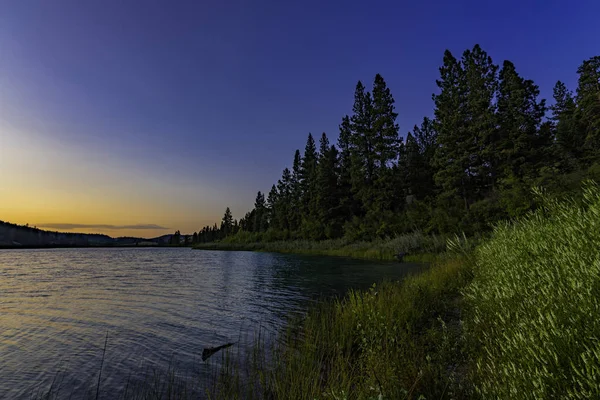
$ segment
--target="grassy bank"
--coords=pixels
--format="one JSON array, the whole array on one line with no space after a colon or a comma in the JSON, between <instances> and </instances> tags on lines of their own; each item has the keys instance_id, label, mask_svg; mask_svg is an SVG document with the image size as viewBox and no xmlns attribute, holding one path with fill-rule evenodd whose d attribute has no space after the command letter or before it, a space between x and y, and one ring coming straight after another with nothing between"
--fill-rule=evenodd
<instances>
[{"instance_id":1,"label":"grassy bank","mask_svg":"<svg viewBox=\"0 0 600 400\"><path fill-rule=\"evenodd\" d=\"M546 199L544 207L528 217L511 224L505 223L496 228L492 238L477 248L476 255L477 264L473 281L464 293L467 306L466 333L473 349L473 379L482 398L519 398L523 399L558 398L591 399L600 397L600 189L594 185L588 185L583 202L568 201L560 202Z\"/></svg>"},{"instance_id":2,"label":"grassy bank","mask_svg":"<svg viewBox=\"0 0 600 400\"><path fill-rule=\"evenodd\" d=\"M464 397L470 394L470 386L463 381L466 362L460 323L461 298L459 293L471 279L470 265L466 257L452 257L438 261L426 272L408 277L402 282L386 283L366 291L352 291L342 300L322 304L312 309L303 321L290 324L273 349L269 351L259 350L249 367L230 365L221 376L211 397L217 399L249 398L288 399L390 399L420 398ZM249 380L239 379L240 370L250 371Z\"/></svg>"},{"instance_id":3,"label":"grassy bank","mask_svg":"<svg viewBox=\"0 0 600 400\"><path fill-rule=\"evenodd\" d=\"M219 242L208 243L196 245L194 249L207 250L254 251L330 256L337 256L385 261L386 260L395 260L395 255L401 252L409 252L404 261L431 261L431 256L423 257L424 254L436 254L445 250L446 238L439 236L422 234L418 232L399 236L389 239L377 239L373 241L355 242L349 242L343 239L316 241L303 240L281 241L253 241L254 237L250 235L246 236L238 235Z\"/></svg>"}]
</instances>

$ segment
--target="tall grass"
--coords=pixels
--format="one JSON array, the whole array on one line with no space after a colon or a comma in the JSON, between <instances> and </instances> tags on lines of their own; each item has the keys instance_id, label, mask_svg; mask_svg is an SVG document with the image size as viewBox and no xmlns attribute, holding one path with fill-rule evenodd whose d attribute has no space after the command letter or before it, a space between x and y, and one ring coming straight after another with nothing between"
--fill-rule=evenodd
<instances>
[{"instance_id":1,"label":"tall grass","mask_svg":"<svg viewBox=\"0 0 600 400\"><path fill-rule=\"evenodd\" d=\"M459 292L470 279L468 264L461 258L454 258L439 263L423 273L406 278L403 282L387 283L373 287L367 291L352 291L344 299L323 304L311 310L303 320L290 324L274 347L268 351L260 350L250 369L250 383L240 392L238 369L234 368L222 375L218 387L212 398L320 399L415 399L422 395L426 398L440 398L463 397L468 395L468 387L462 379L465 362L461 338Z\"/></svg>"},{"instance_id":2,"label":"tall grass","mask_svg":"<svg viewBox=\"0 0 600 400\"><path fill-rule=\"evenodd\" d=\"M495 228L492 238L478 247L475 253L477 264L474 279L465 291L468 315L466 322L467 337L474 346L474 379L479 394L484 398L522 399L563 398L581 399L600 398L600 190L595 184L587 184L583 202L546 200L542 208L517 222L500 224Z\"/></svg>"},{"instance_id":3,"label":"tall grass","mask_svg":"<svg viewBox=\"0 0 600 400\"><path fill-rule=\"evenodd\" d=\"M407 262L420 260L415 254L432 253L439 253L445 250L446 244L446 237L431 235L427 235L417 232L386 239L377 239L372 241L350 242L344 239L339 239L319 241L301 240L262 242L247 242L235 236L220 242L201 244L196 246L197 249L226 250L240 250L303 254L331 256L340 256L364 259L381 260L394 260L396 255L400 252L408 252ZM251 235L250 239L255 238Z\"/></svg>"}]
</instances>

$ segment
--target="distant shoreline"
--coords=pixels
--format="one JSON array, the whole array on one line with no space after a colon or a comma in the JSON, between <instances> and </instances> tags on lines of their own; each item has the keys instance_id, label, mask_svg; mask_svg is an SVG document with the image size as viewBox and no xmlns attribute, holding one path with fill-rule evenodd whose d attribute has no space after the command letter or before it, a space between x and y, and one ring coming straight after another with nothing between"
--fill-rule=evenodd
<instances>
[{"instance_id":1,"label":"distant shoreline","mask_svg":"<svg viewBox=\"0 0 600 400\"><path fill-rule=\"evenodd\" d=\"M89 245L62 245L56 244L58 245L0 245L0 250L28 249L45 249L68 248L143 248L169 248L190 247L188 246L180 246L162 245L154 244L156 245L144 244L137 245L135 244L113 245L109 244Z\"/></svg>"}]
</instances>

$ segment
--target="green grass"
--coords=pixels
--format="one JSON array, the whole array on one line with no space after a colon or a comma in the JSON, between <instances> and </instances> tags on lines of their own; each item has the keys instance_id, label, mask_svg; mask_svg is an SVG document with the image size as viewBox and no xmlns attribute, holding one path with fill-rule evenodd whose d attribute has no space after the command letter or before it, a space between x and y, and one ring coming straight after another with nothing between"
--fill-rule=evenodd
<instances>
[{"instance_id":1,"label":"green grass","mask_svg":"<svg viewBox=\"0 0 600 400\"><path fill-rule=\"evenodd\" d=\"M521 399L560 398L583 399L600 398L600 191L597 186L588 183L583 202L546 200L543 208L517 222L500 224L494 231L492 238L478 247L475 253L476 267L473 281L464 292L467 308L466 333L473 350L473 379L482 398Z\"/></svg>"},{"instance_id":2,"label":"green grass","mask_svg":"<svg viewBox=\"0 0 600 400\"><path fill-rule=\"evenodd\" d=\"M394 260L396 254L402 251L410 253L404 261L430 261L432 257L424 259L422 254L436 254L445 250L446 240L443 236L425 235L419 232L409 234L402 235L389 239L378 239L368 242L349 242L343 239L328 240L320 241L300 240L265 242L246 242L233 237L220 242L208 243L197 245L195 249L214 250L247 251L256 251L286 253L329 256L339 256L360 259L383 260Z\"/></svg>"},{"instance_id":3,"label":"green grass","mask_svg":"<svg viewBox=\"0 0 600 400\"><path fill-rule=\"evenodd\" d=\"M468 261L463 257L440 260L425 272L410 276L403 281L373 286L369 291L352 291L342 300L323 303L311 310L303 320L290 323L275 346L267 351L258 345L249 366L229 366L221 376L211 397L220 399L253 398L284 399L415 399L422 395L426 398L452 398L469 396L469 387L463 379L465 363L460 321L460 291L469 281L471 277ZM249 380L240 379L240 370L249 371Z\"/></svg>"}]
</instances>

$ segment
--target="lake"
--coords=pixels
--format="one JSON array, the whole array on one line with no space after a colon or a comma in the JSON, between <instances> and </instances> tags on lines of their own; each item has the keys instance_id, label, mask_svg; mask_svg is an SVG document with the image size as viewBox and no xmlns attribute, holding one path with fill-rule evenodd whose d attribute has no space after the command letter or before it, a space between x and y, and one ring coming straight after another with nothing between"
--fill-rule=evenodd
<instances>
[{"instance_id":1,"label":"lake","mask_svg":"<svg viewBox=\"0 0 600 400\"><path fill-rule=\"evenodd\" d=\"M96 249L0 250L0 398L28 399L39 390L47 390L55 377L60 376L61 390L67 399L70 393L83 393L95 388L107 332L108 340L101 383L101 398L112 398L110 394L121 389L129 375L134 379L149 368L166 369L171 363L179 370L200 376L210 374L209 364L201 361L202 348L238 341L242 347L250 342L258 327L273 332L282 326L287 315L304 312L310 303L318 299L342 295L350 288L366 288L384 279L400 279L404 274L421 268L415 264L378 263L336 258L243 252L197 251L186 248L110 248Z\"/></svg>"}]
</instances>

